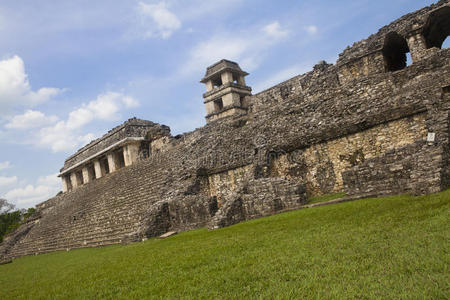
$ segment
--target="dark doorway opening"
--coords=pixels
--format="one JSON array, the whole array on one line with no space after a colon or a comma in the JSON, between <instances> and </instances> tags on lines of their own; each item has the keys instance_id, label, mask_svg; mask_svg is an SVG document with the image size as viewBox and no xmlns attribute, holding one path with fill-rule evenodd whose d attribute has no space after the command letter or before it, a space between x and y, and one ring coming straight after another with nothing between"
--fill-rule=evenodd
<instances>
[{"instance_id":1,"label":"dark doorway opening","mask_svg":"<svg viewBox=\"0 0 450 300\"><path fill-rule=\"evenodd\" d=\"M387 33L382 51L384 57L385 63L385 71L395 71L403 69L407 66L407 53L409 53L409 48L407 44L406 39L397 33L395 32Z\"/></svg>"},{"instance_id":2,"label":"dark doorway opening","mask_svg":"<svg viewBox=\"0 0 450 300\"><path fill-rule=\"evenodd\" d=\"M436 48L448 47L449 42L445 40L450 35L450 7L446 6L431 13L430 14L424 27L423 36L424 36L427 48L438 47Z\"/></svg>"}]
</instances>

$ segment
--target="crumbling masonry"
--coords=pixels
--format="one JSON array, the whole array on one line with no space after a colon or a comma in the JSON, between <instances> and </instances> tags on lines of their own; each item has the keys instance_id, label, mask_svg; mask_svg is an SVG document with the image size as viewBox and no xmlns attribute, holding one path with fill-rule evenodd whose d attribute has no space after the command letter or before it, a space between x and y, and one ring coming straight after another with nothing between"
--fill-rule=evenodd
<instances>
[{"instance_id":1,"label":"crumbling masonry","mask_svg":"<svg viewBox=\"0 0 450 300\"><path fill-rule=\"evenodd\" d=\"M245 83L246 73L234 62L223 60L209 67L202 81L207 87L203 96L206 109L207 126L173 138L168 127L143 120L131 119L89 144L67 159L60 173L64 192L38 205L36 214L5 239L0 248L0 257L8 258L52 251L136 241L174 230L181 231L204 226L216 228L303 205L309 196L345 191L349 196L360 197L402 193L420 194L437 192L448 187L450 181L449 152L450 122L450 50L440 48L450 32L450 3L446 0L407 15L382 28L375 34L343 51L335 65L319 62L311 72L295 77L255 95ZM406 55L409 51L413 63L407 66Z\"/></svg>"}]
</instances>

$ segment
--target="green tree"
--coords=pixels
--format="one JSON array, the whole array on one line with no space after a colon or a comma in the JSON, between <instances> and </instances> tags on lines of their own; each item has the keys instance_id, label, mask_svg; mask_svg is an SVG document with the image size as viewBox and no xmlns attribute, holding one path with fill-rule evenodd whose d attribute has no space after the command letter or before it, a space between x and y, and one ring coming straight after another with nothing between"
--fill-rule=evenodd
<instances>
[{"instance_id":1,"label":"green tree","mask_svg":"<svg viewBox=\"0 0 450 300\"><path fill-rule=\"evenodd\" d=\"M3 240L3 237L7 234L15 230L20 224L24 220L31 216L36 210L33 208L18 210L14 210L15 206L7 201L6 199L0 199L0 244Z\"/></svg>"},{"instance_id":2,"label":"green tree","mask_svg":"<svg viewBox=\"0 0 450 300\"><path fill-rule=\"evenodd\" d=\"M15 205L8 202L6 199L0 198L0 214L7 213L9 212L15 208Z\"/></svg>"}]
</instances>

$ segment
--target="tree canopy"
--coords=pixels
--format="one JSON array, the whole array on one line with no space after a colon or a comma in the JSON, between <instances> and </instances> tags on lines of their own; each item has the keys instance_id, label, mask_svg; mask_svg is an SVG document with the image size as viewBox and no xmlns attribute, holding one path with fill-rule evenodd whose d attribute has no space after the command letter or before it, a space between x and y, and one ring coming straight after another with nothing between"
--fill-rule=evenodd
<instances>
[{"instance_id":1,"label":"tree canopy","mask_svg":"<svg viewBox=\"0 0 450 300\"><path fill-rule=\"evenodd\" d=\"M15 210L15 204L9 203L6 199L0 198L0 244L3 240L3 237L7 234L15 230L19 226L21 222L29 217L35 210L34 208L30 208L27 210L24 209L20 210Z\"/></svg>"}]
</instances>

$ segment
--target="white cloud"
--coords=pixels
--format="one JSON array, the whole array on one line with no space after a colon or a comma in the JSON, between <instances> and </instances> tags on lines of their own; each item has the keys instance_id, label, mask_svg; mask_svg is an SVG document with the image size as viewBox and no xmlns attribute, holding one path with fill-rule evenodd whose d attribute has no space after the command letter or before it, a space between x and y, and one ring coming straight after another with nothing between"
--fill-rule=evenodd
<instances>
[{"instance_id":1,"label":"white cloud","mask_svg":"<svg viewBox=\"0 0 450 300\"><path fill-rule=\"evenodd\" d=\"M131 97L127 96L125 96L121 99L124 104L125 104L126 108L132 108L137 107L139 106L139 102L135 99Z\"/></svg>"},{"instance_id":2,"label":"white cloud","mask_svg":"<svg viewBox=\"0 0 450 300\"><path fill-rule=\"evenodd\" d=\"M79 131L70 129L65 122L61 121L56 124L55 126L42 128L37 135L37 140L33 141L35 145L42 148L50 148L54 152L70 151L75 149L81 145L85 144L94 139L94 135L90 133L84 135L80 135Z\"/></svg>"},{"instance_id":3,"label":"white cloud","mask_svg":"<svg viewBox=\"0 0 450 300\"><path fill-rule=\"evenodd\" d=\"M308 25L310 26L306 26L305 29L310 35L314 35L318 33L318 29L317 26L313 25Z\"/></svg>"},{"instance_id":4,"label":"white cloud","mask_svg":"<svg viewBox=\"0 0 450 300\"><path fill-rule=\"evenodd\" d=\"M65 127L69 130L77 129L89 123L93 120L95 116L93 111L85 107L81 107L69 113L69 117L66 123L63 121L58 123L56 127Z\"/></svg>"},{"instance_id":5,"label":"white cloud","mask_svg":"<svg viewBox=\"0 0 450 300\"><path fill-rule=\"evenodd\" d=\"M137 107L140 103L135 99L122 93L110 92L99 95L96 99L70 112L67 120L58 122L52 126L42 127L36 135L37 139L34 140L34 144L43 148L50 148L53 152L68 151L73 150L79 146L85 144L95 138L92 133L82 134L82 127L96 120L109 121L114 121L120 118L119 112L125 108Z\"/></svg>"},{"instance_id":6,"label":"white cloud","mask_svg":"<svg viewBox=\"0 0 450 300\"><path fill-rule=\"evenodd\" d=\"M51 174L46 176L42 176L38 178L37 183L39 185L43 185L55 187L59 187L61 183L61 180L57 177L58 175L58 173L54 173L56 174Z\"/></svg>"},{"instance_id":7,"label":"white cloud","mask_svg":"<svg viewBox=\"0 0 450 300\"><path fill-rule=\"evenodd\" d=\"M108 121L113 121L120 118L119 112L122 107L129 108L135 107L139 105L139 102L135 99L129 96L114 92L107 92L109 93L100 94L97 99L90 102L71 112L67 121L66 124L69 129L74 129L79 128L96 119Z\"/></svg>"},{"instance_id":8,"label":"white cloud","mask_svg":"<svg viewBox=\"0 0 450 300\"><path fill-rule=\"evenodd\" d=\"M141 18L142 25L145 26L143 36L147 38L155 36L159 36L165 39L169 38L173 32L177 30L181 27L181 23L177 16L172 12L168 8L167 3L163 1L155 4L149 4L142 2L138 2L138 11ZM156 26L156 29L153 28Z\"/></svg>"},{"instance_id":9,"label":"white cloud","mask_svg":"<svg viewBox=\"0 0 450 300\"><path fill-rule=\"evenodd\" d=\"M94 134L86 132L84 127L89 124L96 121L118 121L121 117L121 111L139 106L139 102L131 96L116 92L107 92L99 95L93 100L87 103L84 103L69 112L66 119L59 118L55 116L46 116L43 112L32 110L28 110L22 114L14 116L4 127L8 129L28 129L28 131L24 132L25 136L20 137L20 143L30 144L39 148L50 149L54 152L71 151L89 142L95 138ZM16 135L18 132L10 132L11 135Z\"/></svg>"},{"instance_id":10,"label":"white cloud","mask_svg":"<svg viewBox=\"0 0 450 300\"><path fill-rule=\"evenodd\" d=\"M0 62L0 114L8 112L12 107L19 106L31 106L31 107L44 102L61 93L63 90L56 88L51 88L45 87L35 91L32 90L26 74L23 60L17 55L11 58L2 60Z\"/></svg>"},{"instance_id":11,"label":"white cloud","mask_svg":"<svg viewBox=\"0 0 450 300\"><path fill-rule=\"evenodd\" d=\"M197 72L204 69L204 67L224 58L239 61L240 65L250 71L256 68L263 58L264 54L268 49L288 36L288 32L282 29L278 22L275 22L261 27L256 27L244 32L234 32L220 33L205 41L198 44L191 50L186 64L182 68L180 72L185 73Z\"/></svg>"},{"instance_id":12,"label":"white cloud","mask_svg":"<svg viewBox=\"0 0 450 300\"><path fill-rule=\"evenodd\" d=\"M11 165L9 161L3 161L5 162L0 162L0 170L2 170L7 169L11 167Z\"/></svg>"},{"instance_id":13,"label":"white cloud","mask_svg":"<svg viewBox=\"0 0 450 300\"><path fill-rule=\"evenodd\" d=\"M43 176L39 177L34 185L30 184L22 187L12 189L2 196L4 198L18 206L20 208L29 207L33 205L37 204L50 198L56 195L61 189L61 182L56 173L51 175Z\"/></svg>"},{"instance_id":14,"label":"white cloud","mask_svg":"<svg viewBox=\"0 0 450 300\"><path fill-rule=\"evenodd\" d=\"M31 185L27 185L26 187L22 188L18 188L11 190L3 196L9 201L16 204L18 207L31 206L46 200L56 195L60 189L55 187L40 185L35 186Z\"/></svg>"},{"instance_id":15,"label":"white cloud","mask_svg":"<svg viewBox=\"0 0 450 300\"><path fill-rule=\"evenodd\" d=\"M16 176L10 177L8 177L0 176L0 186L6 186L11 185L17 182L17 178Z\"/></svg>"},{"instance_id":16,"label":"white cloud","mask_svg":"<svg viewBox=\"0 0 450 300\"><path fill-rule=\"evenodd\" d=\"M10 122L5 125L6 128L13 129L26 129L40 127L51 124L53 124L58 121L58 117L54 116L47 116L43 113L39 111L28 110L23 114L14 116L10 121Z\"/></svg>"},{"instance_id":17,"label":"white cloud","mask_svg":"<svg viewBox=\"0 0 450 300\"><path fill-rule=\"evenodd\" d=\"M282 30L280 25L278 21L276 21L272 23L267 25L263 28L264 32L268 35L275 38L282 38L287 37L289 33L288 32L287 30Z\"/></svg>"}]
</instances>

